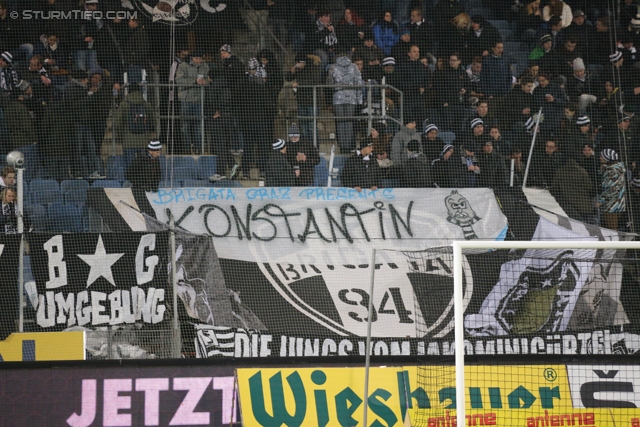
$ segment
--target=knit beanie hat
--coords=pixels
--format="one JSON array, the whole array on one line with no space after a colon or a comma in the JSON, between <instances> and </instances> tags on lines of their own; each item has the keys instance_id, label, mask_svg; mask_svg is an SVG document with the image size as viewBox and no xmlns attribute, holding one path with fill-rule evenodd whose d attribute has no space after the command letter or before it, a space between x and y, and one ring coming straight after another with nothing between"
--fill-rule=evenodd
<instances>
[{"instance_id":1,"label":"knit beanie hat","mask_svg":"<svg viewBox=\"0 0 640 427\"><path fill-rule=\"evenodd\" d=\"M4 51L0 56L4 61L10 64L13 63L13 57L11 53L7 51Z\"/></svg>"},{"instance_id":2,"label":"knit beanie hat","mask_svg":"<svg viewBox=\"0 0 640 427\"><path fill-rule=\"evenodd\" d=\"M590 118L587 116L581 116L576 120L576 124L579 126L583 126L591 123Z\"/></svg>"},{"instance_id":3,"label":"knit beanie hat","mask_svg":"<svg viewBox=\"0 0 640 427\"><path fill-rule=\"evenodd\" d=\"M616 151L612 149L605 149L601 151L601 156L607 161L617 161L618 159L618 155Z\"/></svg>"},{"instance_id":4,"label":"knit beanie hat","mask_svg":"<svg viewBox=\"0 0 640 427\"><path fill-rule=\"evenodd\" d=\"M296 124L298 123L292 123L290 127L289 126L288 135L290 137L300 137L300 130L298 125Z\"/></svg>"},{"instance_id":5,"label":"knit beanie hat","mask_svg":"<svg viewBox=\"0 0 640 427\"><path fill-rule=\"evenodd\" d=\"M480 118L475 118L477 119L473 119L470 123L470 126L472 130L477 126L480 125L484 125L484 123L482 119Z\"/></svg>"},{"instance_id":6,"label":"knit beanie hat","mask_svg":"<svg viewBox=\"0 0 640 427\"><path fill-rule=\"evenodd\" d=\"M454 146L450 144L445 144L441 152L441 156L444 156L449 150L453 150L454 148Z\"/></svg>"},{"instance_id":7,"label":"knit beanie hat","mask_svg":"<svg viewBox=\"0 0 640 427\"><path fill-rule=\"evenodd\" d=\"M611 63L614 63L619 61L622 57L622 53L623 52L617 51L608 56Z\"/></svg>"},{"instance_id":8,"label":"knit beanie hat","mask_svg":"<svg viewBox=\"0 0 640 427\"><path fill-rule=\"evenodd\" d=\"M586 68L582 59L583 58L575 58L573 62L573 69L574 71L581 70L585 70Z\"/></svg>"},{"instance_id":9,"label":"knit beanie hat","mask_svg":"<svg viewBox=\"0 0 640 427\"><path fill-rule=\"evenodd\" d=\"M426 126L424 133L427 134L432 131L435 130L435 131L439 131L438 127L434 124L430 124Z\"/></svg>"}]
</instances>

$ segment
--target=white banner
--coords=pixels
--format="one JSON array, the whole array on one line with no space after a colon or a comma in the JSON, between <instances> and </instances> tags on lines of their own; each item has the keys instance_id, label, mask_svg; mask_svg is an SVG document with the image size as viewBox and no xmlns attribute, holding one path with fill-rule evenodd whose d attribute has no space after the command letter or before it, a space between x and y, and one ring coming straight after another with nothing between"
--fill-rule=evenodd
<instances>
[{"instance_id":1,"label":"white banner","mask_svg":"<svg viewBox=\"0 0 640 427\"><path fill-rule=\"evenodd\" d=\"M302 187L298 188L188 188L160 189L158 193L146 193L159 221L168 222L169 209L180 226L194 233L212 235L219 255L223 258L257 262L284 262L309 265L357 265L370 262L371 250L375 248L414 250L449 244L456 239L505 239L508 221L501 211L491 189L386 189L357 191L349 188Z\"/></svg>"},{"instance_id":2,"label":"white banner","mask_svg":"<svg viewBox=\"0 0 640 427\"><path fill-rule=\"evenodd\" d=\"M603 365L599 366L591 365L567 365L571 394L574 408L635 408L630 410L637 414L637 408L640 404L640 365Z\"/></svg>"}]
</instances>

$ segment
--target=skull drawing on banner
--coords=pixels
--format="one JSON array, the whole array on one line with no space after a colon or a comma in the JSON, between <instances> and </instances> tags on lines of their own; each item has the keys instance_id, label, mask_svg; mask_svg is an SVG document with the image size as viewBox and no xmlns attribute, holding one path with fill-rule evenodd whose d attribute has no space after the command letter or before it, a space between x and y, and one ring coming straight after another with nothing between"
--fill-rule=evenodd
<instances>
[{"instance_id":1,"label":"skull drawing on banner","mask_svg":"<svg viewBox=\"0 0 640 427\"><path fill-rule=\"evenodd\" d=\"M481 219L477 215L465 197L459 194L457 190L452 190L449 196L446 197L444 201L448 212L447 221L463 228L464 236L466 240L477 239L477 236L471 226L472 225Z\"/></svg>"}]
</instances>

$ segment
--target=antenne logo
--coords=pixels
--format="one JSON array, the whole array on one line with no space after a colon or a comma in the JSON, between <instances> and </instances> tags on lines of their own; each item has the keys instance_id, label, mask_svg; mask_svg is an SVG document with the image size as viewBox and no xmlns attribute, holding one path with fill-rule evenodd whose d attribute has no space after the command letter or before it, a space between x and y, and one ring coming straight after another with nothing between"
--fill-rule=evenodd
<instances>
[{"instance_id":1,"label":"antenne logo","mask_svg":"<svg viewBox=\"0 0 640 427\"><path fill-rule=\"evenodd\" d=\"M215 0L121 0L123 7L132 7L133 5L154 22L158 22L170 25L188 25L194 22L199 16L200 8L203 12L212 13L222 12L226 8L226 4ZM212 1L217 5L212 5Z\"/></svg>"}]
</instances>

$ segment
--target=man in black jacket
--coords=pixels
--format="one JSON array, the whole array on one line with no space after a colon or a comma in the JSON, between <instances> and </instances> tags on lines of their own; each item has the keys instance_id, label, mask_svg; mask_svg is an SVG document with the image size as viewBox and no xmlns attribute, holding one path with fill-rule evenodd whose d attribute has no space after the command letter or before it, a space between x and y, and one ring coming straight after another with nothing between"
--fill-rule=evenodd
<instances>
[{"instance_id":1,"label":"man in black jacket","mask_svg":"<svg viewBox=\"0 0 640 427\"><path fill-rule=\"evenodd\" d=\"M272 145L273 150L270 156L268 166L266 180L266 185L270 187L289 187L296 186L296 182L300 175L300 170L293 167L287 160L287 147L285 141L281 139L276 140Z\"/></svg>"},{"instance_id":2,"label":"man in black jacket","mask_svg":"<svg viewBox=\"0 0 640 427\"><path fill-rule=\"evenodd\" d=\"M341 173L341 178L342 182L345 187L351 187L361 192L363 188L367 188L374 190L380 187L381 181L381 172L378 164L376 160L372 155L373 151L373 141L369 139L367 145L356 151L353 156L347 159L345 166Z\"/></svg>"},{"instance_id":3,"label":"man in black jacket","mask_svg":"<svg viewBox=\"0 0 640 427\"><path fill-rule=\"evenodd\" d=\"M126 179L132 183L132 192L135 200L141 212L145 213L155 218L155 213L145 194L147 192L157 192L161 179L161 171L159 157L161 153L162 147L161 143L155 139L148 143L146 155L141 153L136 157L128 168L126 174Z\"/></svg>"},{"instance_id":4,"label":"man in black jacket","mask_svg":"<svg viewBox=\"0 0 640 427\"><path fill-rule=\"evenodd\" d=\"M289 164L295 168L298 167L299 172L299 176L296 181L296 186L313 186L315 167L320 161L318 149L306 138L301 139L300 130L296 123L292 123L288 132L288 137L286 157Z\"/></svg>"}]
</instances>

